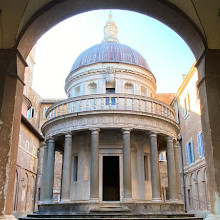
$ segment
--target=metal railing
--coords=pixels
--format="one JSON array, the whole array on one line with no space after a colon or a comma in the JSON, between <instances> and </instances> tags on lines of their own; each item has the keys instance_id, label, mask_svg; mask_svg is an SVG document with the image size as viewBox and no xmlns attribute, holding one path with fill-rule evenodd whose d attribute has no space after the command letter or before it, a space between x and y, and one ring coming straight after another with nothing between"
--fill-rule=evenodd
<instances>
[{"instance_id":1,"label":"metal railing","mask_svg":"<svg viewBox=\"0 0 220 220\"><path fill-rule=\"evenodd\" d=\"M71 98L58 102L54 104L47 110L46 115L47 120L49 120L59 116L63 116L68 114L85 112L100 111L107 111L111 110L118 111L134 111L137 113L143 114L144 113L162 117L168 119L175 121L175 116L174 109L170 106L165 103L155 99L137 95L121 94L96 94L94 95L87 95Z\"/></svg>"}]
</instances>

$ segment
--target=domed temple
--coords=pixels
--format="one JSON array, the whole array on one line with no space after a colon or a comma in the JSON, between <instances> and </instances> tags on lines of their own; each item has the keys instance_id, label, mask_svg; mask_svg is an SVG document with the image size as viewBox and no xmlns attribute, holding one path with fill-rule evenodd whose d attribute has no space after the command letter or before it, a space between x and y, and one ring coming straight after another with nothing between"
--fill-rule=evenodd
<instances>
[{"instance_id":1,"label":"domed temple","mask_svg":"<svg viewBox=\"0 0 220 220\"><path fill-rule=\"evenodd\" d=\"M120 43L117 38L117 28L110 14L104 30L104 40L99 44L95 45L81 53L74 63L65 83L65 90L68 98L52 105L47 111L47 121L42 127L42 131L45 136L46 143L44 151L42 179L39 207L39 212L62 213L86 213L102 211L125 211L133 213L183 213L184 209L181 197L181 191L178 160L177 137L179 130L174 109L166 103L155 99L156 87L156 80L148 64L141 54L128 46ZM53 202L53 191L55 151L60 151L63 155L61 198L58 202ZM160 176L158 155L159 151L167 151L167 169L169 200L162 200L161 180Z\"/></svg>"}]
</instances>

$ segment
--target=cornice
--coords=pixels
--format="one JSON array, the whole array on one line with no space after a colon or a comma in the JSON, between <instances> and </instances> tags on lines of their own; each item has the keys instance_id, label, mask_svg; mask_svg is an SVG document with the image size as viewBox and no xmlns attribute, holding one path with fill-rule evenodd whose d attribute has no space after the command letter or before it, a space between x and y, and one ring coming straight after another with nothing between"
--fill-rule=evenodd
<instances>
[{"instance_id":1,"label":"cornice","mask_svg":"<svg viewBox=\"0 0 220 220\"><path fill-rule=\"evenodd\" d=\"M152 131L158 133L167 135L176 138L179 132L179 128L177 124L173 121L169 119L165 119L161 117L152 116L152 114L137 114L129 112L116 112L112 111L106 112L93 112L89 115L85 113L79 114L71 114L57 117L48 121L42 126L42 130L45 135L46 139L49 137L64 135L67 130L75 131L90 130L97 127L101 129L110 128L116 129L127 128L135 130Z\"/></svg>"},{"instance_id":2,"label":"cornice","mask_svg":"<svg viewBox=\"0 0 220 220\"><path fill-rule=\"evenodd\" d=\"M38 141L43 141L44 139L44 138L36 129L22 114L21 116L21 121L35 136L40 140Z\"/></svg>"},{"instance_id":3,"label":"cornice","mask_svg":"<svg viewBox=\"0 0 220 220\"><path fill-rule=\"evenodd\" d=\"M189 71L185 77L181 85L178 90L176 95L175 98L179 98L185 89L192 77L196 71L196 67L195 66L196 62L194 62Z\"/></svg>"}]
</instances>

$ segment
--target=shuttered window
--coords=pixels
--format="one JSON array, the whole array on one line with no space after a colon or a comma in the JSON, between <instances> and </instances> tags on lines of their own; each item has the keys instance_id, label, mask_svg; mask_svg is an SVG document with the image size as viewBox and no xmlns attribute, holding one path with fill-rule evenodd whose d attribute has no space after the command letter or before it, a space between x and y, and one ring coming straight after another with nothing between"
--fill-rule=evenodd
<instances>
[{"instance_id":1,"label":"shuttered window","mask_svg":"<svg viewBox=\"0 0 220 220\"><path fill-rule=\"evenodd\" d=\"M187 164L190 164L194 162L194 155L193 144L192 140L190 141L185 145L186 151L186 156Z\"/></svg>"},{"instance_id":2,"label":"shuttered window","mask_svg":"<svg viewBox=\"0 0 220 220\"><path fill-rule=\"evenodd\" d=\"M203 142L203 138L202 133L199 133L197 136L197 140L198 146L199 156L200 158L204 157L204 153Z\"/></svg>"}]
</instances>

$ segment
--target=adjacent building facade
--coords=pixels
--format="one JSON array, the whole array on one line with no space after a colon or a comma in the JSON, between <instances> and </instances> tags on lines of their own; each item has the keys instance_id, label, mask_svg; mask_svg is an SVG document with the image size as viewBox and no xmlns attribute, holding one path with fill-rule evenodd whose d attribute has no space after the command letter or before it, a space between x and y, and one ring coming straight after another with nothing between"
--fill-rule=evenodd
<instances>
[{"instance_id":1,"label":"adjacent building facade","mask_svg":"<svg viewBox=\"0 0 220 220\"><path fill-rule=\"evenodd\" d=\"M204 155L204 149L205 147L203 141L201 118L200 100L197 86L198 80L198 73L196 67L193 65L187 75L185 75L182 83L173 101L174 108L176 109L177 119L179 121L180 129L180 134L179 138L182 150L182 154L183 164L182 162L183 169L181 170L183 187L183 191L185 196L186 208L188 212L192 212L197 213L201 215L205 214L209 208L209 204L207 192L206 165Z\"/></svg>"},{"instance_id":2,"label":"adjacent building facade","mask_svg":"<svg viewBox=\"0 0 220 220\"><path fill-rule=\"evenodd\" d=\"M31 88L32 83L32 79L34 64L34 60L35 48L33 48L27 59L28 67L25 72L25 82L26 86L24 88L22 107L19 140L18 152L16 168L15 185L14 195L13 214L17 217L28 213L32 213L35 208L37 200L36 195L37 191L36 182L38 166L38 150L41 144L44 139L39 130L39 117L38 115L40 108L41 97Z\"/></svg>"}]
</instances>

